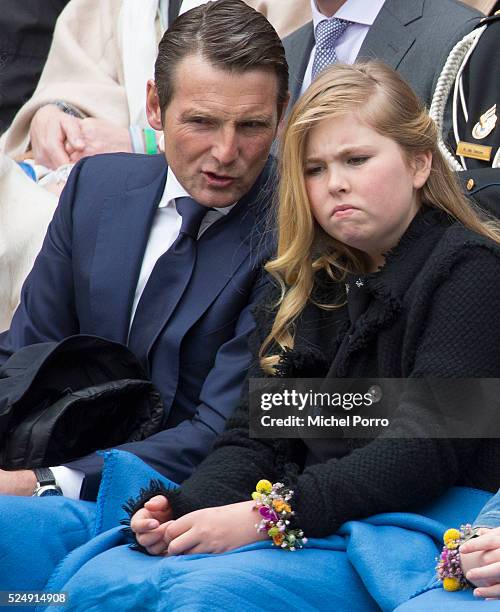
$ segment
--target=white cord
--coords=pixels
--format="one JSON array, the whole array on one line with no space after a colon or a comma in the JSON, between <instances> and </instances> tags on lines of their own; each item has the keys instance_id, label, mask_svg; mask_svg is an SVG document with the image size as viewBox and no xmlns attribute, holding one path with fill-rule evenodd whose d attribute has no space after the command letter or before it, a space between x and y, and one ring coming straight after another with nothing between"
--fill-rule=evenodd
<instances>
[{"instance_id":1,"label":"white cord","mask_svg":"<svg viewBox=\"0 0 500 612\"><path fill-rule=\"evenodd\" d=\"M499 147L493 161L492 166L494 168L500 168L500 147Z\"/></svg>"},{"instance_id":2,"label":"white cord","mask_svg":"<svg viewBox=\"0 0 500 612\"><path fill-rule=\"evenodd\" d=\"M480 32L475 38L467 52L462 62L458 72L455 78L454 94L453 101L453 131L457 144L461 140L458 131L458 120L457 116L458 110L457 93L459 91L462 110L465 122L468 122L468 111L465 99L463 87L463 80L462 76L465 68L470 57L478 43L482 32ZM466 159L461 155L460 158L463 168L467 169ZM487 26L483 26L484 30Z\"/></svg>"},{"instance_id":3,"label":"white cord","mask_svg":"<svg viewBox=\"0 0 500 612\"><path fill-rule=\"evenodd\" d=\"M451 89L456 80L458 74L462 72L469 55L469 51L474 48L487 26L486 25L471 32L455 45L448 56L437 82L430 108L429 115L436 123L438 134L438 145L441 152L451 168L456 171L464 170L466 165L461 165L451 153L447 147L443 139L443 122L446 105ZM454 124L455 131L456 102L456 98L454 94L453 104Z\"/></svg>"}]
</instances>

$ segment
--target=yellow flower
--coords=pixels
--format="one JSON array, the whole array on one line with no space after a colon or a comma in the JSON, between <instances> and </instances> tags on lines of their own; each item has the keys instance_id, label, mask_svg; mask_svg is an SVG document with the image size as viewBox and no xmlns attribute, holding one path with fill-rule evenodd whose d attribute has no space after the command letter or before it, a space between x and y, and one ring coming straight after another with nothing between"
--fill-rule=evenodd
<instances>
[{"instance_id":1,"label":"yellow flower","mask_svg":"<svg viewBox=\"0 0 500 612\"><path fill-rule=\"evenodd\" d=\"M254 501L258 501L262 499L262 495L256 491L254 491L251 496Z\"/></svg>"},{"instance_id":2,"label":"yellow flower","mask_svg":"<svg viewBox=\"0 0 500 612\"><path fill-rule=\"evenodd\" d=\"M444 533L443 538L444 544L448 546L448 543L452 541L459 540L461 536L460 531L454 528L450 528L452 529L449 529Z\"/></svg>"},{"instance_id":3,"label":"yellow flower","mask_svg":"<svg viewBox=\"0 0 500 612\"><path fill-rule=\"evenodd\" d=\"M281 546L282 542L283 542L284 536L280 533L273 537L273 543L277 546Z\"/></svg>"},{"instance_id":4,"label":"yellow flower","mask_svg":"<svg viewBox=\"0 0 500 612\"><path fill-rule=\"evenodd\" d=\"M444 590L452 592L452 591L456 591L461 589L461 587L460 583L458 579L453 577L448 577L443 579L443 586Z\"/></svg>"},{"instance_id":5,"label":"yellow flower","mask_svg":"<svg viewBox=\"0 0 500 612\"><path fill-rule=\"evenodd\" d=\"M256 491L259 493L270 493L272 490L272 485L269 481L265 479L260 479L256 486Z\"/></svg>"},{"instance_id":6,"label":"yellow flower","mask_svg":"<svg viewBox=\"0 0 500 612\"><path fill-rule=\"evenodd\" d=\"M267 533L268 536L273 538L279 534L280 534L279 528L277 527L273 527L269 529Z\"/></svg>"},{"instance_id":7,"label":"yellow flower","mask_svg":"<svg viewBox=\"0 0 500 612\"><path fill-rule=\"evenodd\" d=\"M280 512L286 511L284 512L290 513L291 512L291 508L287 503L282 500L277 499L273 501L273 506L276 511L282 513Z\"/></svg>"}]
</instances>

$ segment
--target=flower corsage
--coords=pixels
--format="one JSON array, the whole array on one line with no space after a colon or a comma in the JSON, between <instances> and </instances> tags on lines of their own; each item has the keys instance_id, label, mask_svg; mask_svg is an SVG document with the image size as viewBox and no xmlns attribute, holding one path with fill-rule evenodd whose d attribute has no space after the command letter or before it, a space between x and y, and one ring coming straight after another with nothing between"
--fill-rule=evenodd
<instances>
[{"instance_id":1,"label":"flower corsage","mask_svg":"<svg viewBox=\"0 0 500 612\"><path fill-rule=\"evenodd\" d=\"M460 559L460 553L459 549L460 545L472 538L477 536L477 530L472 528L471 524L467 524L458 529L453 528L447 530L444 534L443 539L444 545L436 567L438 578L442 581L444 590L449 591L455 591L468 588L469 584L462 570Z\"/></svg>"},{"instance_id":2,"label":"flower corsage","mask_svg":"<svg viewBox=\"0 0 500 612\"><path fill-rule=\"evenodd\" d=\"M302 530L290 528L290 520L294 513L291 507L290 502L293 496L294 492L285 487L283 483L272 483L267 480L260 480L256 486L256 490L252 494L252 498L255 502L255 507L258 511L261 518L260 522L255 525L258 532L266 532L271 539L274 545L286 550L293 551L302 548L307 541Z\"/></svg>"}]
</instances>

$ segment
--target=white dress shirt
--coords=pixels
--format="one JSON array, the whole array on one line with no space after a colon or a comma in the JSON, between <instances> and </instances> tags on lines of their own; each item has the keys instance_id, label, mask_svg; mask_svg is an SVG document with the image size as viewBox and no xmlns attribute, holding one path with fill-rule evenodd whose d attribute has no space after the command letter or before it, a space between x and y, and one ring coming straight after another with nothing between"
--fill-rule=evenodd
<instances>
[{"instance_id":1,"label":"white dress shirt","mask_svg":"<svg viewBox=\"0 0 500 612\"><path fill-rule=\"evenodd\" d=\"M352 22L347 28L343 35L339 38L335 47L335 51L339 62L351 64L355 61L364 40L370 28L383 5L385 0L372 0L368 2L365 0L347 0L331 18L337 18L346 20ZM304 77L300 93L302 95L311 83L312 68L316 47L314 46L311 53ZM318 10L315 0L311 0L311 6L313 21L314 32L316 31L316 27L320 22L329 18L324 15Z\"/></svg>"},{"instance_id":2,"label":"white dress shirt","mask_svg":"<svg viewBox=\"0 0 500 612\"><path fill-rule=\"evenodd\" d=\"M131 325L140 298L153 269L159 257L169 249L179 234L181 226L181 216L177 211L175 205L175 199L181 197L190 197L169 167L167 174L167 178L163 194L157 208L146 247L132 306ZM51 467L55 478L63 493L68 498L79 499L84 476L82 471L62 466ZM203 219L198 234L198 238L216 221L222 216L227 215L237 203L221 208L213 208L208 211Z\"/></svg>"}]
</instances>

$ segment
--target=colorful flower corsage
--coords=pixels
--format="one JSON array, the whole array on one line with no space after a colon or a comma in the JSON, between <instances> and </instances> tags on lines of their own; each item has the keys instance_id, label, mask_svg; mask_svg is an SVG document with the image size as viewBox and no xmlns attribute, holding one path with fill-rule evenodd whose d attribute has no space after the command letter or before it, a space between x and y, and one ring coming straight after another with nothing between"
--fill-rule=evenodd
<instances>
[{"instance_id":1,"label":"colorful flower corsage","mask_svg":"<svg viewBox=\"0 0 500 612\"><path fill-rule=\"evenodd\" d=\"M292 551L302 548L307 541L302 530L290 528L290 519L294 514L289 503L293 496L294 492L286 488L284 484L279 482L272 484L267 480L260 480L256 486L256 490L252 494L252 498L255 502L255 507L258 511L261 518L260 523L255 525L258 532L266 532L271 539L273 544L281 548Z\"/></svg>"},{"instance_id":2,"label":"colorful flower corsage","mask_svg":"<svg viewBox=\"0 0 500 612\"><path fill-rule=\"evenodd\" d=\"M443 583L444 590L449 591L455 591L470 587L469 584L463 573L460 561L460 553L459 548L461 544L470 539L477 536L477 530L472 528L471 524L462 525L460 529L449 529L444 533L443 538L444 545L436 567L438 577Z\"/></svg>"}]
</instances>

